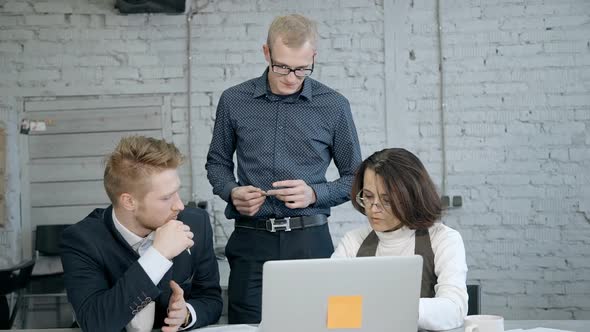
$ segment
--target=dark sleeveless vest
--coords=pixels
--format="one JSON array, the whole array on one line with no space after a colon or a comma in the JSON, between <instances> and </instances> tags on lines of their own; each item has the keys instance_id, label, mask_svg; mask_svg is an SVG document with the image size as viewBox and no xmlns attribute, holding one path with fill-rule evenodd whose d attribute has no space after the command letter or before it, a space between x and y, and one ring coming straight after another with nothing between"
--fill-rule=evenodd
<instances>
[{"instance_id":1,"label":"dark sleeveless vest","mask_svg":"<svg viewBox=\"0 0 590 332\"><path fill-rule=\"evenodd\" d=\"M423 257L423 266L420 298L432 298L435 294L434 287L437 281L437 277L434 271L434 255L428 230L415 230L415 254ZM375 256L379 240L378 236L376 234L373 230L363 241L358 251L356 256L359 257Z\"/></svg>"}]
</instances>

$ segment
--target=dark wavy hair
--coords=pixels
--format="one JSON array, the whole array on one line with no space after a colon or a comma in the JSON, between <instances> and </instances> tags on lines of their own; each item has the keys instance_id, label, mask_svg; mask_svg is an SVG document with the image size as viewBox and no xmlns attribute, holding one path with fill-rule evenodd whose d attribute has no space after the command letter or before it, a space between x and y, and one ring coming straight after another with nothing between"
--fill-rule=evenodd
<instances>
[{"instance_id":1,"label":"dark wavy hair","mask_svg":"<svg viewBox=\"0 0 590 332\"><path fill-rule=\"evenodd\" d=\"M421 161L412 153L402 148L391 148L376 152L363 161L356 173L352 188L352 204L359 212L366 214L364 209L355 199L358 193L362 191L364 186L364 174L367 169L371 169L383 179L391 206L391 211L403 224L411 229L427 229L440 219L442 214L442 205L440 197L433 182Z\"/></svg>"}]
</instances>

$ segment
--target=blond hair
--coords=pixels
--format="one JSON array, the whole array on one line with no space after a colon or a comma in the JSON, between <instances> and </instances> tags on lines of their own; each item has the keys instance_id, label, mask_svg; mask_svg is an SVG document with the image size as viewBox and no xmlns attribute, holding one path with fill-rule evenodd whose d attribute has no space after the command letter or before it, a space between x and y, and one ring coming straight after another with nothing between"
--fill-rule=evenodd
<instances>
[{"instance_id":1,"label":"blond hair","mask_svg":"<svg viewBox=\"0 0 590 332\"><path fill-rule=\"evenodd\" d=\"M142 136L129 136L121 139L114 151L105 159L104 186L107 194L112 204L116 205L119 196L123 193L128 192L136 194L139 198L143 198L149 190L150 185L149 176L167 169L175 169L182 163L184 158L178 149L172 144L160 139Z\"/></svg>"},{"instance_id":2,"label":"blond hair","mask_svg":"<svg viewBox=\"0 0 590 332\"><path fill-rule=\"evenodd\" d=\"M299 48L308 42L312 45L314 49L316 48L318 36L316 23L313 21L299 14L291 14L286 16L279 16L274 19L269 28L267 40L267 46L271 49L274 42L279 38L280 38L283 44L290 48Z\"/></svg>"}]
</instances>

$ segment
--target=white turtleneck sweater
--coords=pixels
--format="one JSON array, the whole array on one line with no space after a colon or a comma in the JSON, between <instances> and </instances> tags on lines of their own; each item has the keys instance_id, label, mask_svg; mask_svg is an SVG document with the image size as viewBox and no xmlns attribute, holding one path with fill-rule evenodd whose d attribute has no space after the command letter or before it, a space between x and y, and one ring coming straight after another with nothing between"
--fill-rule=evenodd
<instances>
[{"instance_id":1,"label":"white turtleneck sweater","mask_svg":"<svg viewBox=\"0 0 590 332\"><path fill-rule=\"evenodd\" d=\"M437 282L434 288L435 292L435 298L421 298L419 302L419 313L418 328L432 330L446 330L456 328L462 325L467 312L468 304L468 297L466 289L466 279L467 269L464 246L460 233L440 223L435 223L429 230L431 243L434 254L434 271L437 277ZM392 232L376 232L379 239L376 256L409 256L415 254L415 231L405 227ZM346 233L331 258L338 258L355 257L363 241L373 229L369 226L354 230Z\"/></svg>"}]
</instances>

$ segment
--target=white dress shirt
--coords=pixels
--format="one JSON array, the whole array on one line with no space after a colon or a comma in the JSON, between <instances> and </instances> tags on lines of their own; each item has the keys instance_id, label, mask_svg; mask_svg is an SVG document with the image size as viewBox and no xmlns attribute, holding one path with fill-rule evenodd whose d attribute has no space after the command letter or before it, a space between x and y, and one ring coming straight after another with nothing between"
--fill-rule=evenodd
<instances>
[{"instance_id":1,"label":"white dress shirt","mask_svg":"<svg viewBox=\"0 0 590 332\"><path fill-rule=\"evenodd\" d=\"M144 238L133 233L120 223L115 214L114 208L112 212L112 217L115 227L126 241L140 256L138 262L155 285L159 283L168 270L172 267L173 263L162 255L161 253L152 246L155 234L153 231ZM143 332L152 330L155 316L155 304L153 301L146 306L138 313L134 317L130 323L126 326L126 330L132 332ZM196 322L196 314L192 305L186 302L187 308L191 314L191 320L188 325L180 330L190 329Z\"/></svg>"}]
</instances>

